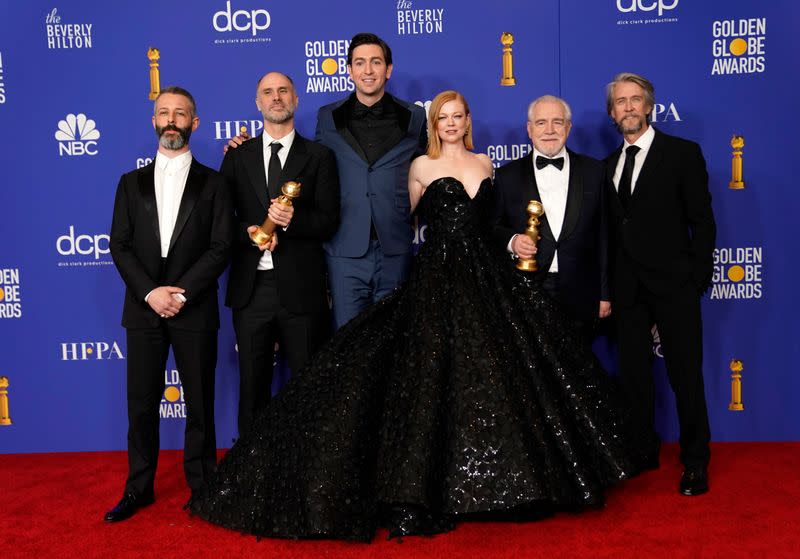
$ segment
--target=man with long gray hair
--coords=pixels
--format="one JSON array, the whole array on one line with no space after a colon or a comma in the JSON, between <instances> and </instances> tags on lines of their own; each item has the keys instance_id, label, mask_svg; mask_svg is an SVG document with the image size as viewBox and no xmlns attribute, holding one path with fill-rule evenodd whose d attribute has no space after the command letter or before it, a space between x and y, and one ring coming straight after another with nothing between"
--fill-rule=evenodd
<instances>
[{"instance_id":1,"label":"man with long gray hair","mask_svg":"<svg viewBox=\"0 0 800 559\"><path fill-rule=\"evenodd\" d=\"M652 370L652 325L657 326L670 383L675 394L680 426L681 460L685 468L679 486L681 494L692 496L707 492L708 486L707 471L710 435L702 372L702 330L700 298L711 282L716 231L705 161L697 143L668 135L653 128L651 118L655 102L653 84L644 77L631 73L620 73L607 86L607 111L624 138L623 143L606 159L611 220L615 239L613 257L613 290L619 346L620 378L643 425L653 425L655 404ZM651 462L654 467L658 465L658 440L653 440Z\"/></svg>"}]
</instances>

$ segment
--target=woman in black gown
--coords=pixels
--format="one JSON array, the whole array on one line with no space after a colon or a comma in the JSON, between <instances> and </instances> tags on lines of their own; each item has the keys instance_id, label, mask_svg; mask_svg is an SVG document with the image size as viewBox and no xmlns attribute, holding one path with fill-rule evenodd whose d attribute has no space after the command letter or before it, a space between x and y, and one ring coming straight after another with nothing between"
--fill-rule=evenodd
<instances>
[{"instance_id":1,"label":"woman in black gown","mask_svg":"<svg viewBox=\"0 0 800 559\"><path fill-rule=\"evenodd\" d=\"M429 155L414 160L409 177L411 201L428 222L427 235L404 286L345 325L283 389L221 461L212 482L193 495L188 506L193 513L219 525L257 535L295 538L322 537L369 541L378 526L388 527L391 535L429 534L450 530L458 519L475 515L523 515L602 504L606 487L639 472L644 459L639 443L641 436L628 419L618 391L570 322L526 274L516 272L508 257L495 249L487 232L492 193L491 163L486 156L471 153L470 115L465 99L455 92L443 92L434 99L429 113Z\"/></svg>"}]
</instances>

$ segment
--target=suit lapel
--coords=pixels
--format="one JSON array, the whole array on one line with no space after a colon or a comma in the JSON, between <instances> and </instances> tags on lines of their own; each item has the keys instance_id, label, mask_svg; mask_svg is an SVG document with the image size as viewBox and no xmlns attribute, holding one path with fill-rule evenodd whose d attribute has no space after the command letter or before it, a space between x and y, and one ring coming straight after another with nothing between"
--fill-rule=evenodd
<instances>
[{"instance_id":1,"label":"suit lapel","mask_svg":"<svg viewBox=\"0 0 800 559\"><path fill-rule=\"evenodd\" d=\"M146 167L140 172L138 181L140 193L145 209L150 218L151 225L152 225L157 243L157 246L160 246L160 232L157 205L155 195L155 187L154 178L155 162Z\"/></svg>"},{"instance_id":2,"label":"suit lapel","mask_svg":"<svg viewBox=\"0 0 800 559\"><path fill-rule=\"evenodd\" d=\"M306 140L295 131L295 136L285 164L283 167L278 184L274 186L274 190L270 186L270 194L273 198L280 195L280 186L289 181L296 180L302 170L305 166L309 158L305 144Z\"/></svg>"},{"instance_id":3,"label":"suit lapel","mask_svg":"<svg viewBox=\"0 0 800 559\"><path fill-rule=\"evenodd\" d=\"M398 118L398 123L402 132L399 136L387 138L384 144L387 148L386 152L372 165L378 167L393 156L393 149L405 139L410 138L416 143L418 142L417 138L417 134L413 133L412 125L413 123L412 112L405 104L387 93L384 94L394 103Z\"/></svg>"},{"instance_id":4,"label":"suit lapel","mask_svg":"<svg viewBox=\"0 0 800 559\"><path fill-rule=\"evenodd\" d=\"M583 198L583 182L582 171L578 156L568 150L570 161L570 174L568 180L568 188L564 219L559 240L567 239L575 227L578 221L580 215Z\"/></svg>"},{"instance_id":5,"label":"suit lapel","mask_svg":"<svg viewBox=\"0 0 800 559\"><path fill-rule=\"evenodd\" d=\"M244 150L242 155L246 171L250 179L251 185L255 194L262 205L265 211L269 208L269 202L267 188L267 180L264 162L263 134L257 137L254 141L248 144L247 148L237 148Z\"/></svg>"},{"instance_id":6,"label":"suit lapel","mask_svg":"<svg viewBox=\"0 0 800 559\"><path fill-rule=\"evenodd\" d=\"M621 215L625 213L621 203L613 181L614 174L620 157L622 152L622 145L620 145L613 154L609 156L606 161L606 183L608 191L608 200L610 200L611 209L615 215Z\"/></svg>"},{"instance_id":7,"label":"suit lapel","mask_svg":"<svg viewBox=\"0 0 800 559\"><path fill-rule=\"evenodd\" d=\"M635 204L637 199L641 197L641 192L647 189L652 177L657 169L663 157L663 152L660 148L662 139L660 133L654 130L655 134L652 142L638 177L637 177L630 200L631 208Z\"/></svg>"},{"instance_id":8,"label":"suit lapel","mask_svg":"<svg viewBox=\"0 0 800 559\"><path fill-rule=\"evenodd\" d=\"M189 217L198 199L204 185L203 176L199 173L196 160L192 160L180 204L169 246L168 253L171 252L174 245Z\"/></svg>"},{"instance_id":9,"label":"suit lapel","mask_svg":"<svg viewBox=\"0 0 800 559\"><path fill-rule=\"evenodd\" d=\"M349 98L338 107L332 111L332 116L336 130L344 140L363 161L368 162L366 154L356 139L347 126L347 120L350 103Z\"/></svg>"},{"instance_id":10,"label":"suit lapel","mask_svg":"<svg viewBox=\"0 0 800 559\"><path fill-rule=\"evenodd\" d=\"M536 180L533 168L533 151L531 151L531 155L523 160L522 161L522 166L523 184L528 184L532 195L529 199L534 199L541 202L541 197ZM546 212L540 221L540 231L543 236L555 242L555 240L547 218Z\"/></svg>"}]
</instances>

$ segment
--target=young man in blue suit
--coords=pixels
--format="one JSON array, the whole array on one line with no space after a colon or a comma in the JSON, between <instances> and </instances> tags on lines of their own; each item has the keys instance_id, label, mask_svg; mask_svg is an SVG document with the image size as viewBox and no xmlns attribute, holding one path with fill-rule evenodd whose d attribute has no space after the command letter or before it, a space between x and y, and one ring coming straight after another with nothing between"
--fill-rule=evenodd
<instances>
[{"instance_id":1,"label":"young man in blue suit","mask_svg":"<svg viewBox=\"0 0 800 559\"><path fill-rule=\"evenodd\" d=\"M427 147L426 116L422 107L397 99L384 90L393 70L391 49L382 39L371 33L359 33L352 38L348 52L348 69L356 91L345 99L319 109L315 139L332 150L337 160L341 193L340 227L335 235L325 245L335 324L339 328L370 305L388 294L406 279L411 259L412 230L407 180L410 163L415 156L424 153Z\"/></svg>"}]
</instances>

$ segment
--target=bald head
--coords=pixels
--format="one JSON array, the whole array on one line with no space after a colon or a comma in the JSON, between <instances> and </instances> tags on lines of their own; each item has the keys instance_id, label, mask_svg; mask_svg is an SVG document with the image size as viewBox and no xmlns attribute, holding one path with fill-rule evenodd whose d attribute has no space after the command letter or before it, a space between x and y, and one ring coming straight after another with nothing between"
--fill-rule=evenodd
<instances>
[{"instance_id":1,"label":"bald head","mask_svg":"<svg viewBox=\"0 0 800 559\"><path fill-rule=\"evenodd\" d=\"M269 72L260 79L257 86L256 105L267 123L283 125L292 123L294 114L298 103L298 99L293 82L289 76L279 72Z\"/></svg>"}]
</instances>

